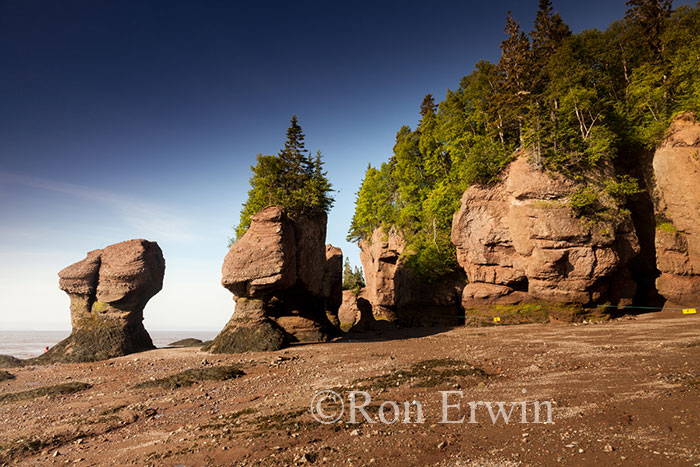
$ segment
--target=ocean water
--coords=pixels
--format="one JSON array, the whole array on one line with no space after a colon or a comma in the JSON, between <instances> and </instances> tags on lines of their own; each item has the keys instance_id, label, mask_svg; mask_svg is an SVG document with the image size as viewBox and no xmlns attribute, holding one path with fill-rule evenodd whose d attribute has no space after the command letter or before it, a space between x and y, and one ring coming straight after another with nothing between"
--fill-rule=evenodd
<instances>
[{"instance_id":1,"label":"ocean water","mask_svg":"<svg viewBox=\"0 0 700 467\"><path fill-rule=\"evenodd\" d=\"M25 358L34 357L42 354L46 346L51 347L69 335L71 331L0 331L0 355L11 355L20 358ZM187 338L195 338L204 341L212 339L217 335L217 331L201 331L197 332L179 331L148 331L156 347L164 347L173 342Z\"/></svg>"}]
</instances>

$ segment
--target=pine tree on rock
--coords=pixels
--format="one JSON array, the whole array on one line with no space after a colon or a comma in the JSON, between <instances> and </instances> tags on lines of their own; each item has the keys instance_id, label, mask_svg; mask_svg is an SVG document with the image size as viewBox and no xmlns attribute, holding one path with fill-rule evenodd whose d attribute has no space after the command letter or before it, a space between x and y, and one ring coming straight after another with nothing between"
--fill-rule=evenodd
<instances>
[{"instance_id":1,"label":"pine tree on rock","mask_svg":"<svg viewBox=\"0 0 700 467\"><path fill-rule=\"evenodd\" d=\"M253 174L250 180L251 188L248 193L248 198L241 211L239 224L236 229L236 237L240 238L247 230L250 225L251 216L265 207L276 204L284 207L290 216L302 215L311 217L327 214L334 202L331 195L332 186L328 180L320 150L314 157L310 156L304 142L305 137L295 114L287 132L287 139L282 150L275 156L259 154L256 159L256 165L251 167Z\"/></svg>"}]
</instances>

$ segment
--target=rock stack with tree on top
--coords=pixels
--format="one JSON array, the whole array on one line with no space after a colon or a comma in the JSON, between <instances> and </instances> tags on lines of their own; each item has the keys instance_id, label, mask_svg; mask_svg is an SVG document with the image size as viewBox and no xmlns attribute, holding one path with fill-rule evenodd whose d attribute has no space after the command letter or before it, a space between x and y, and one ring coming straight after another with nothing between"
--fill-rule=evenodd
<instances>
[{"instance_id":1,"label":"rock stack with tree on top","mask_svg":"<svg viewBox=\"0 0 700 467\"><path fill-rule=\"evenodd\" d=\"M313 158L304 147L304 136L295 115L288 130L285 146L277 156L258 155L253 171L248 199L243 208L237 232L237 241L231 245L222 267L222 285L233 293L236 304L235 311L230 321L206 349L215 353L275 350L294 342L319 342L328 340L336 332L325 312L337 313L338 301L336 286L332 282L338 280L337 268L342 264L342 252L325 244L327 213L333 201L329 194L332 189L324 171L320 151Z\"/></svg>"}]
</instances>

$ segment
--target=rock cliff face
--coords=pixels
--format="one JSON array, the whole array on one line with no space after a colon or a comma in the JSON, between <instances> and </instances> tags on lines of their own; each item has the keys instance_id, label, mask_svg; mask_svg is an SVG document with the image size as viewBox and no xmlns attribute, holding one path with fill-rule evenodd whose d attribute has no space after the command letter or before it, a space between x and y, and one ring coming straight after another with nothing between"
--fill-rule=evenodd
<instances>
[{"instance_id":1,"label":"rock cliff face","mask_svg":"<svg viewBox=\"0 0 700 467\"><path fill-rule=\"evenodd\" d=\"M354 291L350 290L346 290L342 292L342 303L338 313L341 329L346 332L362 321L364 322L373 321L372 306L369 301L365 298L364 293L356 295Z\"/></svg>"},{"instance_id":2,"label":"rock cliff face","mask_svg":"<svg viewBox=\"0 0 700 467\"><path fill-rule=\"evenodd\" d=\"M338 318L338 312L343 300L343 292L342 287L343 277L343 254L341 249L329 244L326 247L326 259L325 272L323 284L323 294L326 300L325 305L326 313L329 319L336 327L340 328L340 322Z\"/></svg>"},{"instance_id":3,"label":"rock cliff face","mask_svg":"<svg viewBox=\"0 0 700 467\"><path fill-rule=\"evenodd\" d=\"M463 290L462 304L467 309L489 304L511 304L535 301L566 304L592 305L609 301L613 304L630 304L636 290L627 265L639 249L631 220L627 215L621 219L613 232L574 217L568 206L568 199L575 190L571 182L558 175L552 175L533 169L523 156L511 163L500 182L490 187L471 186L463 196L460 210L453 216L452 239L457 248L458 261L465 271L470 282Z\"/></svg>"},{"instance_id":4,"label":"rock cliff face","mask_svg":"<svg viewBox=\"0 0 700 467\"><path fill-rule=\"evenodd\" d=\"M657 290L667 301L667 306L696 307L700 301L700 125L692 114L682 114L674 120L664 140L655 153L653 159L653 179L651 180L657 225L655 241L657 264L660 274L656 282Z\"/></svg>"},{"instance_id":5,"label":"rock cliff face","mask_svg":"<svg viewBox=\"0 0 700 467\"><path fill-rule=\"evenodd\" d=\"M327 263L325 242L326 218L289 218L281 206L269 206L253 216L250 227L243 237L232 246L225 258L222 270L222 285L232 292L237 303L235 313L227 325L207 349L213 352L240 352L250 350L277 350L290 342L317 342L327 340L332 332L332 327L326 316L324 289L324 277Z\"/></svg>"},{"instance_id":6,"label":"rock cliff face","mask_svg":"<svg viewBox=\"0 0 700 467\"><path fill-rule=\"evenodd\" d=\"M155 242L138 239L123 242L89 252L86 258L66 268L59 272L59 287L70 296L71 321L73 330L69 337L52 348L38 359L49 361L82 362L106 359L154 348L150 337L143 326L143 311L148 300L162 289L165 265L161 250Z\"/></svg>"},{"instance_id":7,"label":"rock cliff face","mask_svg":"<svg viewBox=\"0 0 700 467\"><path fill-rule=\"evenodd\" d=\"M366 289L362 289L362 291L358 294L354 291L347 290L343 292L343 301L338 314L342 330L352 336L365 335L369 337L387 333L397 328L396 324L382 319L377 320L373 314L371 304L365 297Z\"/></svg>"},{"instance_id":8,"label":"rock cliff face","mask_svg":"<svg viewBox=\"0 0 700 467\"><path fill-rule=\"evenodd\" d=\"M400 262L400 256L405 246L405 241L398 231L393 230L386 232L378 227L369 240L361 240L359 245L361 249L360 256L366 283L367 298L372 305L374 317L394 321L398 320L397 311L398 299L401 295L401 290L405 285L405 271Z\"/></svg>"},{"instance_id":9,"label":"rock cliff face","mask_svg":"<svg viewBox=\"0 0 700 467\"><path fill-rule=\"evenodd\" d=\"M378 227L373 233L370 240L360 240L360 255L366 282L366 299L371 303L373 313L376 319L394 322L402 326L429 326L458 324L461 313L460 293L465 281L460 278L448 278L437 283L428 283L414 276L402 262L401 254L407 245L401 233L393 229L389 233Z\"/></svg>"}]
</instances>

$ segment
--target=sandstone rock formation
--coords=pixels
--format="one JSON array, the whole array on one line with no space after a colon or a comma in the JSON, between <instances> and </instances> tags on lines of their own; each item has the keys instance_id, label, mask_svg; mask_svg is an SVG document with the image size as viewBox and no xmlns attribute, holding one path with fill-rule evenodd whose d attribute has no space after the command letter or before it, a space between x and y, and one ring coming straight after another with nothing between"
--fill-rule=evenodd
<instances>
[{"instance_id":1,"label":"sandstone rock formation","mask_svg":"<svg viewBox=\"0 0 700 467\"><path fill-rule=\"evenodd\" d=\"M326 247L326 259L325 272L323 284L323 294L326 300L325 303L326 314L333 325L339 328L340 324L338 317L338 312L343 300L343 292L342 288L343 276L343 254L341 249L328 244Z\"/></svg>"},{"instance_id":2,"label":"sandstone rock formation","mask_svg":"<svg viewBox=\"0 0 700 467\"><path fill-rule=\"evenodd\" d=\"M317 342L327 340L333 331L325 313L324 278L327 263L325 241L326 218L289 218L281 206L270 206L253 215L248 231L230 249L225 258L222 270L222 285L233 293L236 307L233 317L213 342L204 349L217 353L228 353L252 350L276 350L291 342Z\"/></svg>"},{"instance_id":3,"label":"sandstone rock formation","mask_svg":"<svg viewBox=\"0 0 700 467\"><path fill-rule=\"evenodd\" d=\"M669 129L667 136L655 152L653 159L653 194L657 224L655 241L656 247L657 264L660 274L656 282L658 291L667 301L667 306L696 307L700 304L700 125L692 114L683 114L676 118Z\"/></svg>"},{"instance_id":4,"label":"sandstone rock formation","mask_svg":"<svg viewBox=\"0 0 700 467\"><path fill-rule=\"evenodd\" d=\"M630 304L637 288L626 265L639 250L631 219L626 214L614 227L595 225L575 217L568 206L568 199L575 190L574 184L561 176L548 174L532 168L525 157L520 157L511 163L500 182L491 187L471 186L463 196L460 209L454 216L452 230L452 242L456 245L458 260L466 273L470 283L463 290L462 304L467 309L495 303L501 304L540 301L555 303L591 305L608 301L613 304Z\"/></svg>"},{"instance_id":5,"label":"sandstone rock formation","mask_svg":"<svg viewBox=\"0 0 700 467\"><path fill-rule=\"evenodd\" d=\"M464 280L459 277L446 278L438 283L427 283L423 280L414 276L402 262L401 255L406 245L405 241L401 233L394 229L387 232L378 227L373 233L370 239L360 241L360 255L366 282L366 298L371 303L374 316L379 320L387 320L403 326L429 326L458 324L461 313L460 296L461 290L464 286Z\"/></svg>"},{"instance_id":6,"label":"sandstone rock formation","mask_svg":"<svg viewBox=\"0 0 700 467\"><path fill-rule=\"evenodd\" d=\"M358 295L355 291L347 290L343 292L343 301L338 314L341 324L341 328L344 332L352 334L382 334L397 329L396 324L383 319L376 320L373 314L372 306L365 296L366 289L362 289Z\"/></svg>"},{"instance_id":7,"label":"sandstone rock formation","mask_svg":"<svg viewBox=\"0 0 700 467\"><path fill-rule=\"evenodd\" d=\"M138 239L114 244L103 249L89 252L86 258L66 268L59 272L59 287L70 296L72 334L68 337L37 359L48 361L83 362L106 359L154 348L151 338L143 326L143 311L148 300L162 289L165 265L162 253L157 243Z\"/></svg>"},{"instance_id":8,"label":"sandstone rock formation","mask_svg":"<svg viewBox=\"0 0 700 467\"><path fill-rule=\"evenodd\" d=\"M367 298L372 305L374 316L392 321L397 321L397 302L406 284L403 278L405 271L400 262L400 256L405 246L405 241L402 235L394 229L387 232L378 227L373 233L369 240L364 239L360 241L360 256L366 283Z\"/></svg>"},{"instance_id":9,"label":"sandstone rock formation","mask_svg":"<svg viewBox=\"0 0 700 467\"><path fill-rule=\"evenodd\" d=\"M343 331L347 332L364 318L369 318L374 319L372 313L372 307L369 301L364 297L362 293L357 295L354 291L348 290L342 291L342 303L338 312L338 316L340 323L340 327Z\"/></svg>"}]
</instances>

